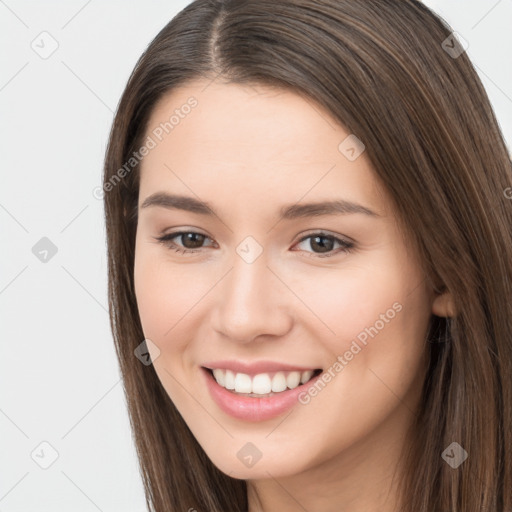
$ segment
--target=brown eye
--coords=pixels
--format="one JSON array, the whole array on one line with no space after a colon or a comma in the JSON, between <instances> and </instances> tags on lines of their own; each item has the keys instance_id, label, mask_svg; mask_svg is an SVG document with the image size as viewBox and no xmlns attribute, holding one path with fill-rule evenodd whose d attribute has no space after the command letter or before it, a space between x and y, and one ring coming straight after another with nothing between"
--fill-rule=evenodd
<instances>
[{"instance_id":1,"label":"brown eye","mask_svg":"<svg viewBox=\"0 0 512 512\"><path fill-rule=\"evenodd\" d=\"M201 247L204 241L207 237L201 234L192 232L184 233L178 235L181 239L183 246L188 249L196 249Z\"/></svg>"},{"instance_id":2,"label":"brown eye","mask_svg":"<svg viewBox=\"0 0 512 512\"><path fill-rule=\"evenodd\" d=\"M335 245L335 241L333 237L322 236L318 236L310 237L310 245L312 249L317 250L321 253L331 251Z\"/></svg>"},{"instance_id":3,"label":"brown eye","mask_svg":"<svg viewBox=\"0 0 512 512\"><path fill-rule=\"evenodd\" d=\"M177 252L193 252L198 251L204 247L203 244L206 240L211 240L208 236L200 233L194 232L181 231L167 234L156 238L156 240ZM178 244L175 240L182 242Z\"/></svg>"},{"instance_id":4,"label":"brown eye","mask_svg":"<svg viewBox=\"0 0 512 512\"><path fill-rule=\"evenodd\" d=\"M335 236L322 233L314 233L302 238L299 243L309 247L314 252L307 255L313 257L316 255L319 257L328 257L333 256L341 252L348 253L356 246L353 242L346 241ZM336 251L336 243L339 246Z\"/></svg>"}]
</instances>

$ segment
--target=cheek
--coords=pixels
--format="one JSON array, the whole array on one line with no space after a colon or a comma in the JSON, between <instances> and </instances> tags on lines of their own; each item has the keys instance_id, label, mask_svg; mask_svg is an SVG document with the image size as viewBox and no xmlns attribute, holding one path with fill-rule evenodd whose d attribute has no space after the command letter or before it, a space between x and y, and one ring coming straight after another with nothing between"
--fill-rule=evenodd
<instances>
[{"instance_id":1,"label":"cheek","mask_svg":"<svg viewBox=\"0 0 512 512\"><path fill-rule=\"evenodd\" d=\"M302 397L307 413L296 428L297 436L317 428L317 417L324 417L327 441L319 444L318 449L320 454L326 445L339 447L366 434L385 419L398 407L407 413L416 407L417 394L421 388L422 376L426 366L424 338L430 317L426 292L411 275L383 273L378 280L379 273L367 273L368 278L356 277L353 271L350 278L340 279L337 287L332 279L328 298L317 292L312 293L310 306L315 303L321 319L334 331L334 336L316 320L309 323L318 343L322 343L333 356L326 370L330 375L324 391L320 385L319 391Z\"/></svg>"},{"instance_id":2,"label":"cheek","mask_svg":"<svg viewBox=\"0 0 512 512\"><path fill-rule=\"evenodd\" d=\"M374 332L372 328L375 324L378 331L382 330L399 315L407 287L407 277L388 264L382 264L382 266L361 265L327 269L321 268L310 271L309 275L292 278L292 286L298 297L307 307L307 312L302 318L307 319L310 329L316 329L316 338L320 335L325 339L329 340L329 333L333 335L333 339L346 341L349 345L351 340L359 337L362 342L369 336L367 330ZM337 341L341 344L340 349L344 349L343 342Z\"/></svg>"},{"instance_id":3,"label":"cheek","mask_svg":"<svg viewBox=\"0 0 512 512\"><path fill-rule=\"evenodd\" d=\"M371 262L366 261L364 265L352 265L337 269L318 269L307 277L295 278L297 294L308 308L301 317L301 322L309 331L312 338L323 344L331 355L333 363L340 356L344 356L344 364L362 370L371 367L382 368L389 376L417 367L424 351L423 340L430 317L429 303L424 287L420 286L422 279L421 272L408 261L400 260L395 253L381 254Z\"/></svg>"},{"instance_id":4,"label":"cheek","mask_svg":"<svg viewBox=\"0 0 512 512\"><path fill-rule=\"evenodd\" d=\"M198 315L203 315L205 301L211 297L210 293L222 274L212 269L204 272L199 272L196 265L178 264L168 261L163 254L144 247L135 254L134 275L134 284L138 310L144 335L155 343L161 352L158 363L176 367L176 354L183 352L197 334L197 328L200 322Z\"/></svg>"},{"instance_id":5,"label":"cheek","mask_svg":"<svg viewBox=\"0 0 512 512\"><path fill-rule=\"evenodd\" d=\"M187 282L183 273L176 272L172 273L166 270L165 263L150 254L136 251L134 270L134 284L138 310L143 330L146 337L155 341L161 349L165 339L169 338L175 325L191 306L187 305L192 301L194 294L193 287Z\"/></svg>"},{"instance_id":6,"label":"cheek","mask_svg":"<svg viewBox=\"0 0 512 512\"><path fill-rule=\"evenodd\" d=\"M187 323L188 318L187 314L197 301L198 292L190 282L184 272L171 272L165 261L142 251L135 256L134 277L134 284L138 310L145 339L151 340L158 348L158 352L151 352L153 366L164 388L180 411L189 404L187 395L183 393L181 383L187 381L183 371L183 355L189 342L187 335L192 326Z\"/></svg>"}]
</instances>

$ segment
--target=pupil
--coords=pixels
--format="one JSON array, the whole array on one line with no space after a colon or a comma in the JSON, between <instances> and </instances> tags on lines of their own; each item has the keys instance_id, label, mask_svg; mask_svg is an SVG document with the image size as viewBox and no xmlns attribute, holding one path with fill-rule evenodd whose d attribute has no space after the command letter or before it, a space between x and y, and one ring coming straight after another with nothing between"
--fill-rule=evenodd
<instances>
[{"instance_id":1,"label":"pupil","mask_svg":"<svg viewBox=\"0 0 512 512\"><path fill-rule=\"evenodd\" d=\"M316 236L312 238L311 243L312 248L315 249L314 245L316 245L321 249L317 252L328 252L332 250L332 246L334 241L329 238L325 236ZM327 244L319 242L318 241L321 240L327 240Z\"/></svg>"},{"instance_id":2,"label":"pupil","mask_svg":"<svg viewBox=\"0 0 512 512\"><path fill-rule=\"evenodd\" d=\"M193 233L188 233L184 235L182 235L182 240L183 244L186 248L190 248L192 249L201 247L202 243L204 240L204 235ZM187 246L188 242L192 242L192 245L188 245Z\"/></svg>"}]
</instances>

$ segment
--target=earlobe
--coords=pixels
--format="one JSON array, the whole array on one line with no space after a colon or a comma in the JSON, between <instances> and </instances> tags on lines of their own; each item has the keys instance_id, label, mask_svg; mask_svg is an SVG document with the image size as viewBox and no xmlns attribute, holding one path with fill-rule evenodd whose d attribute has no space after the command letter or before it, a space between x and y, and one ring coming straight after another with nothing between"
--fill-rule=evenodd
<instances>
[{"instance_id":1,"label":"earlobe","mask_svg":"<svg viewBox=\"0 0 512 512\"><path fill-rule=\"evenodd\" d=\"M452 294L446 291L441 294L437 295L434 300L432 306L432 311L436 316L443 317L455 317L455 309Z\"/></svg>"}]
</instances>

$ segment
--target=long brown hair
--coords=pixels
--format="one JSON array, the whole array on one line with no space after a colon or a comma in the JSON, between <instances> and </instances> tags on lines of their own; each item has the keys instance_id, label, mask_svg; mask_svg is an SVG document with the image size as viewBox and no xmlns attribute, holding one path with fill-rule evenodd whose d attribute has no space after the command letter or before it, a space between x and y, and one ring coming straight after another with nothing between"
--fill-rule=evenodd
<instances>
[{"instance_id":1,"label":"long brown hair","mask_svg":"<svg viewBox=\"0 0 512 512\"><path fill-rule=\"evenodd\" d=\"M394 201L397 215L419 252L429 282L439 291L451 291L457 315L448 319L432 315L428 340L430 362L421 404L413 429L401 491L405 512L502 512L512 510L512 235L511 164L500 128L484 89L470 61L448 24L417 0L194 0L162 29L138 61L120 101L112 127L104 167L104 201L108 251L108 288L111 326L122 375L149 510L160 512L181 511L241 512L247 510L247 482L226 476L213 465L170 400L151 365L145 367L133 354L144 337L137 310L133 277L140 166L131 159L145 141L148 119L158 99L193 78L218 79L233 83L270 85L290 89L315 101L365 144L367 157ZM469 454L456 470L443 460L443 451L455 441Z\"/></svg>"}]
</instances>

